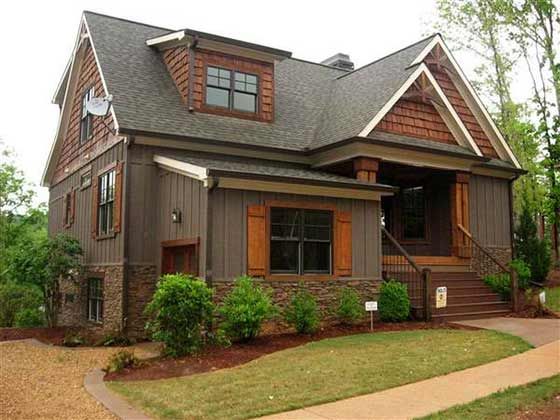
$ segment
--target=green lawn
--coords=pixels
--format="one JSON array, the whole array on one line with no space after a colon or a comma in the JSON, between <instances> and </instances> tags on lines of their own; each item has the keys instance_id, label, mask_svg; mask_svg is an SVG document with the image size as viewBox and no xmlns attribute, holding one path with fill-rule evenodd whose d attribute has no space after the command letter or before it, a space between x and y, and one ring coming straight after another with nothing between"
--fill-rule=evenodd
<instances>
[{"instance_id":1,"label":"green lawn","mask_svg":"<svg viewBox=\"0 0 560 420\"><path fill-rule=\"evenodd\" d=\"M540 406L550 403L556 395L560 394L560 375L556 375L549 378L540 380L527 385L511 388L474 401L464 405L457 406L435 414L422 418L422 420L482 420L489 419L504 420L513 418L517 412L538 408Z\"/></svg>"},{"instance_id":2,"label":"green lawn","mask_svg":"<svg viewBox=\"0 0 560 420\"><path fill-rule=\"evenodd\" d=\"M547 288L546 291L546 306L551 310L556 312L560 312L560 287L556 287L552 288Z\"/></svg>"},{"instance_id":3,"label":"green lawn","mask_svg":"<svg viewBox=\"0 0 560 420\"><path fill-rule=\"evenodd\" d=\"M235 368L180 378L151 381L107 383L109 387L154 416L160 418L234 419L255 417L341 399L382 390L486 363L528 350L530 345L516 337L492 331L481 330L473 331L439 329L354 335L309 343L303 346L274 353Z\"/></svg>"}]
</instances>

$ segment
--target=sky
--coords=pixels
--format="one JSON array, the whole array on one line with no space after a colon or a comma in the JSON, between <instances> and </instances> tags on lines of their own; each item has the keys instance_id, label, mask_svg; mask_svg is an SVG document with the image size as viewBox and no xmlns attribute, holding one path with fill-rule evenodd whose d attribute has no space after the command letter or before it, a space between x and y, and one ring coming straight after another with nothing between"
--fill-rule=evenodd
<instances>
[{"instance_id":1,"label":"sky","mask_svg":"<svg viewBox=\"0 0 560 420\"><path fill-rule=\"evenodd\" d=\"M358 67L421 39L430 32L429 22L435 14L435 0L352 0L292 1L218 0L199 2L185 0L150 2L119 0L29 1L5 2L0 16L0 139L16 153L18 166L35 186L38 194L37 200L46 202L48 198L47 190L39 186L54 136L59 116L58 106L51 103L54 93L71 53L83 9L173 29L189 28L291 51L294 57L318 62L339 52L347 53ZM461 61L461 56L456 56L468 75L474 63Z\"/></svg>"}]
</instances>

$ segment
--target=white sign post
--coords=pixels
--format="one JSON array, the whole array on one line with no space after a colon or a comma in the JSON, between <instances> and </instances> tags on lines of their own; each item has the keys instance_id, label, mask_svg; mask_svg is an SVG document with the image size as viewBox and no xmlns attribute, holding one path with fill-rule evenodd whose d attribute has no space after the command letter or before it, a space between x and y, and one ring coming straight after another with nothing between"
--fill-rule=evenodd
<instances>
[{"instance_id":1,"label":"white sign post","mask_svg":"<svg viewBox=\"0 0 560 420\"><path fill-rule=\"evenodd\" d=\"M377 301L366 301L365 304L365 310L370 313L370 329L372 332L373 328L373 312L378 310L378 306Z\"/></svg>"}]
</instances>

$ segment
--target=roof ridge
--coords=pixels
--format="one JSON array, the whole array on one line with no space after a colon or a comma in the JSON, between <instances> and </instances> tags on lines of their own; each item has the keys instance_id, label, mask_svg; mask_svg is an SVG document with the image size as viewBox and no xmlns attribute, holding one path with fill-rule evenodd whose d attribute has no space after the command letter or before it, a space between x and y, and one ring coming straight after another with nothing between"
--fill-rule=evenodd
<instances>
[{"instance_id":1,"label":"roof ridge","mask_svg":"<svg viewBox=\"0 0 560 420\"><path fill-rule=\"evenodd\" d=\"M83 14L87 13L103 17L121 21L134 24L153 28L158 29L160 29L172 32L177 30L173 29L150 24L132 20L130 19L123 18L92 11L90 10L83 10Z\"/></svg>"},{"instance_id":2,"label":"roof ridge","mask_svg":"<svg viewBox=\"0 0 560 420\"><path fill-rule=\"evenodd\" d=\"M353 74L372 65L388 58L410 48L437 36L441 34L438 32L406 46L398 50L392 52L367 64L352 71L337 77L337 80L349 75Z\"/></svg>"},{"instance_id":3,"label":"roof ridge","mask_svg":"<svg viewBox=\"0 0 560 420\"><path fill-rule=\"evenodd\" d=\"M346 73L348 73L348 71L343 69L332 66L303 59L295 57L290 57L289 59L302 62L305 63L319 66Z\"/></svg>"}]
</instances>

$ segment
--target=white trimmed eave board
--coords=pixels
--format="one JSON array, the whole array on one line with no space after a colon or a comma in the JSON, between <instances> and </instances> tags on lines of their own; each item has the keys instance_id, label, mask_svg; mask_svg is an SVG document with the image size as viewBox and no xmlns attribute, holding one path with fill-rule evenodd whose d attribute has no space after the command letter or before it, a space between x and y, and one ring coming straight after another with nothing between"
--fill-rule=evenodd
<instances>
[{"instance_id":1,"label":"white trimmed eave board","mask_svg":"<svg viewBox=\"0 0 560 420\"><path fill-rule=\"evenodd\" d=\"M440 101L443 103L445 112L441 113L438 108L438 111L444 120L456 139L461 145L470 149L478 156L483 156L478 146L468 131L432 74L424 62L418 64L416 69L390 99L374 117L361 131L358 135L358 137L366 138L411 86L420 76L425 75L435 91Z\"/></svg>"},{"instance_id":2,"label":"white trimmed eave board","mask_svg":"<svg viewBox=\"0 0 560 420\"><path fill-rule=\"evenodd\" d=\"M422 63L425 58L433 49L436 45L440 46L454 69L457 77L452 74L449 75L471 110L493 145L501 159L512 162L516 168L521 169L519 162L513 153L509 145L505 140L483 103L452 54L440 34L437 34L434 38L414 60L411 65Z\"/></svg>"},{"instance_id":3,"label":"white trimmed eave board","mask_svg":"<svg viewBox=\"0 0 560 420\"><path fill-rule=\"evenodd\" d=\"M85 16L86 15L82 15L74 47L68 67L69 74L64 90L63 100L55 135L43 174L41 184L43 186L48 187L54 171L64 139L64 134L67 130L70 118L71 106L74 97L76 93L75 88L79 71L83 57L81 48L83 44L84 40L88 39L93 52L97 68L99 72L104 90L104 95L108 97L109 93L107 86L100 64ZM116 134L118 134L119 127L113 105L110 110L112 116ZM86 32L82 34L82 28L85 28ZM57 95L59 92L60 86L57 90ZM66 77L64 74L62 80Z\"/></svg>"}]
</instances>

